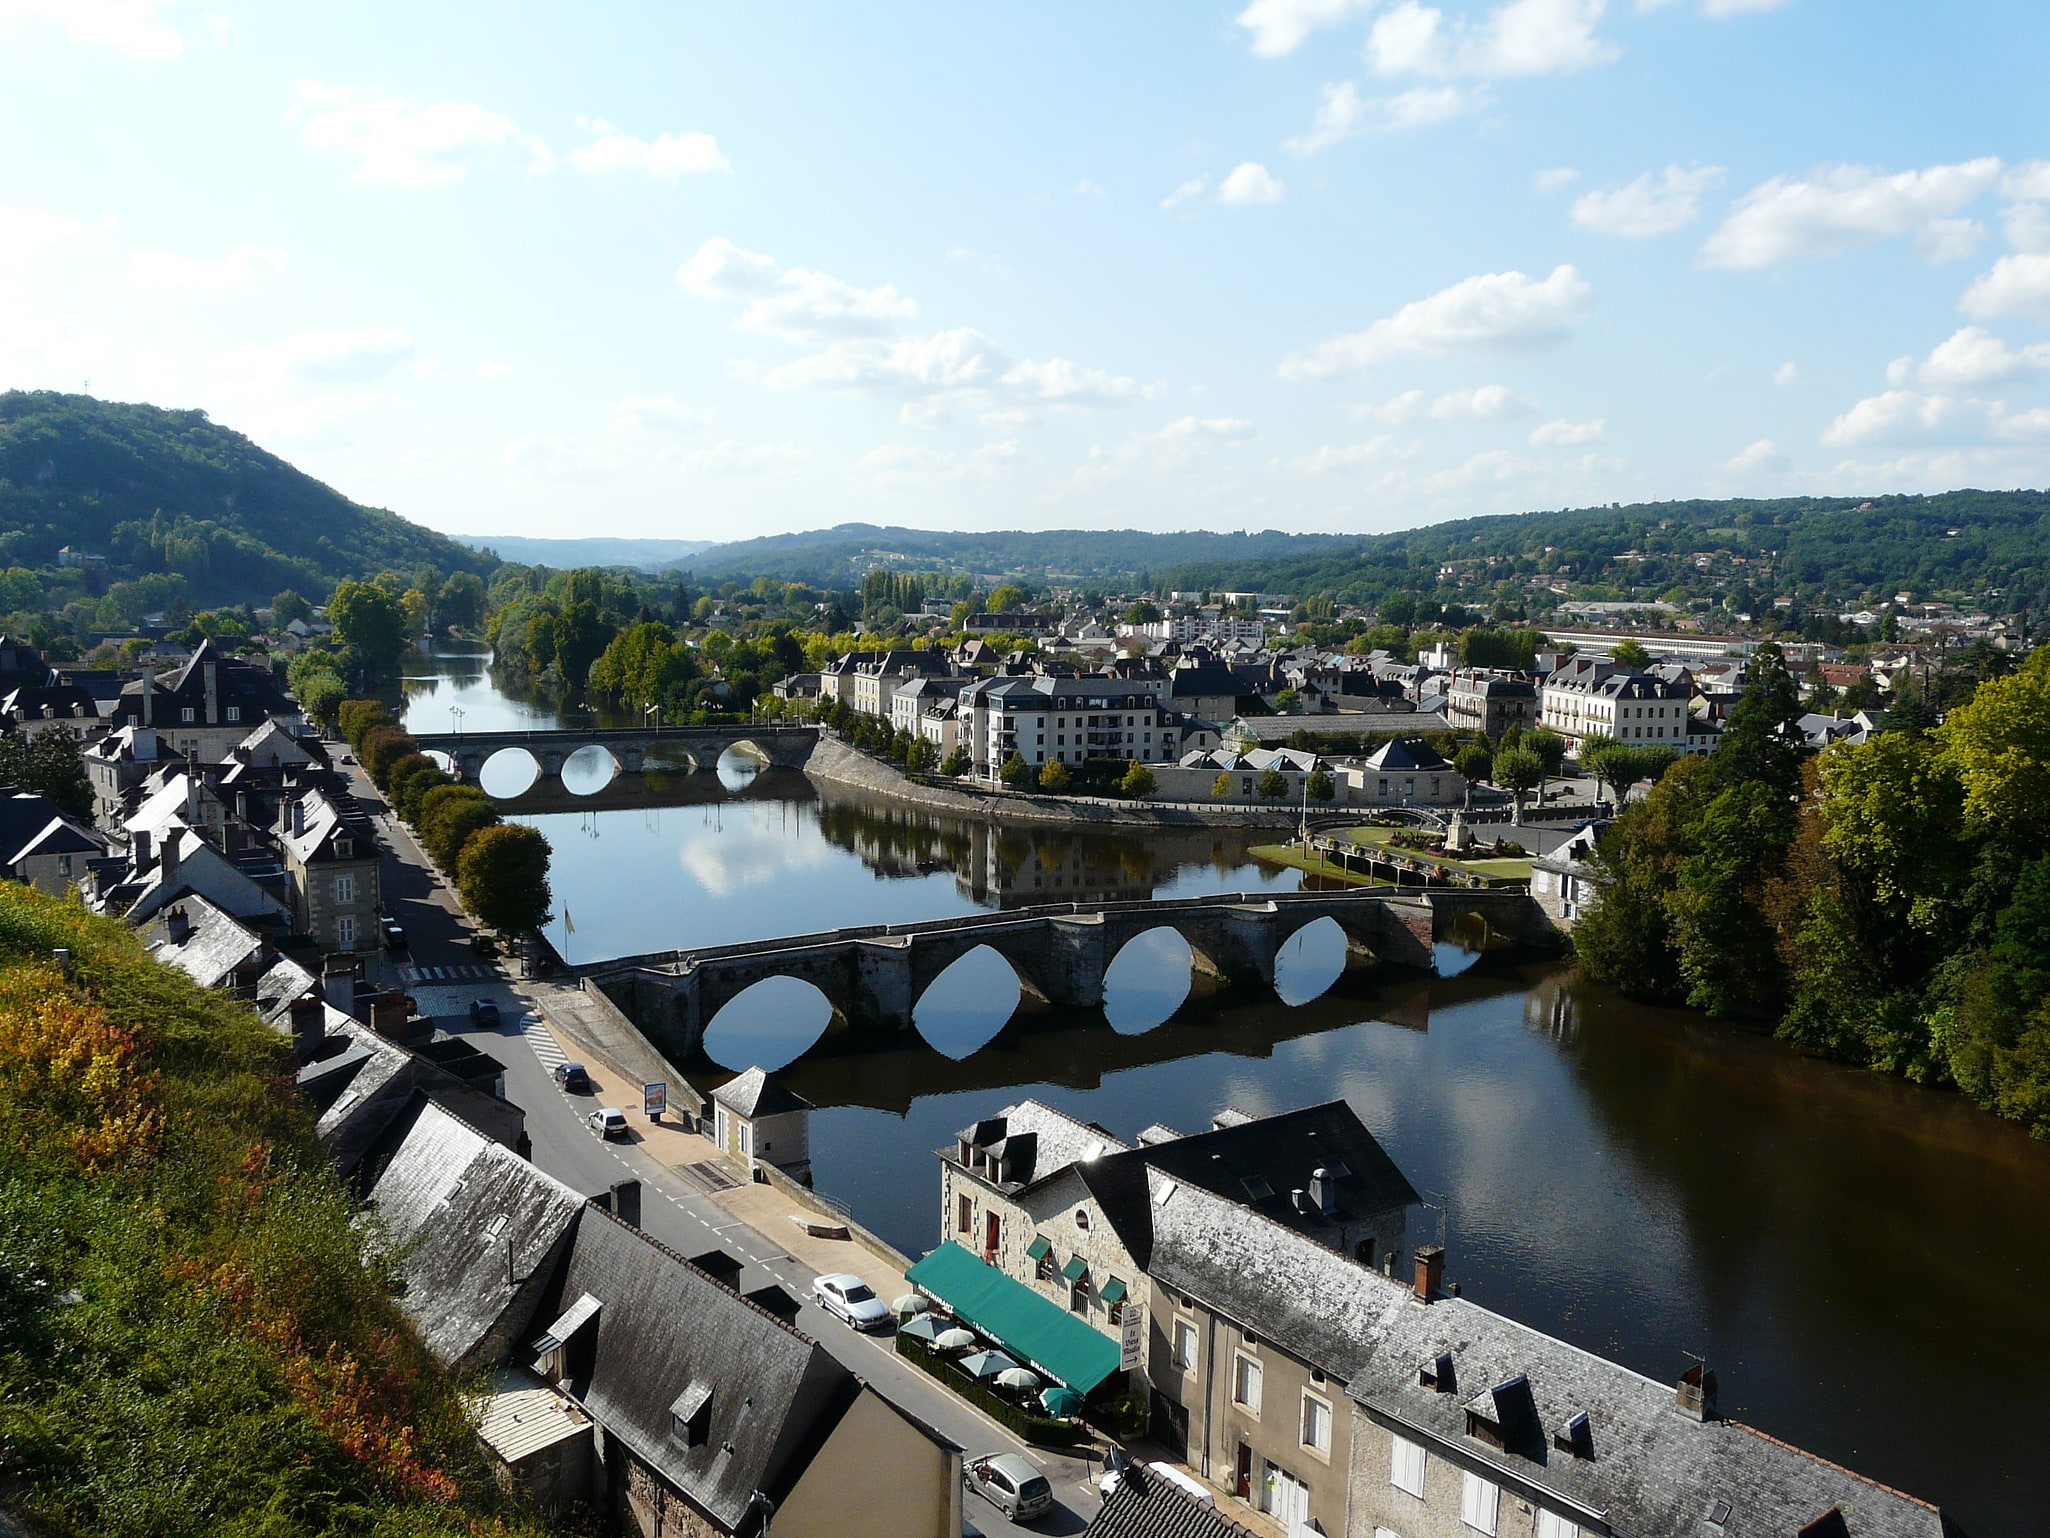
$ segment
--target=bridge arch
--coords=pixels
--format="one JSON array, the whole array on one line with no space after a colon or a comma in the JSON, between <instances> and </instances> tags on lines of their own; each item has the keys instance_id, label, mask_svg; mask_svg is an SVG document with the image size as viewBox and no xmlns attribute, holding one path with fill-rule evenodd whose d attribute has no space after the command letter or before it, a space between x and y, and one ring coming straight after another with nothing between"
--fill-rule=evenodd
<instances>
[{"instance_id":1,"label":"bridge arch","mask_svg":"<svg viewBox=\"0 0 2050 1538\"><path fill-rule=\"evenodd\" d=\"M794 1062L819 1041L832 1021L834 1006L821 989L801 978L779 975L765 978L737 992L721 1006L704 1026L700 1047L706 1056L723 1067L739 1069L756 1066L774 1070Z\"/></svg>"},{"instance_id":2,"label":"bridge arch","mask_svg":"<svg viewBox=\"0 0 2050 1538\"><path fill-rule=\"evenodd\" d=\"M493 799L513 799L532 789L542 778L542 766L536 756L524 747L510 746L493 751L479 767L475 776L476 782Z\"/></svg>"},{"instance_id":3,"label":"bridge arch","mask_svg":"<svg viewBox=\"0 0 2050 1538\"><path fill-rule=\"evenodd\" d=\"M1187 999L1194 983L1195 956L1188 940L1173 923L1160 923L1129 937L1119 946L1104 974L1104 1011L1109 1024L1120 1034L1135 1035L1154 1029L1171 1018Z\"/></svg>"},{"instance_id":4,"label":"bridge arch","mask_svg":"<svg viewBox=\"0 0 2050 1538\"><path fill-rule=\"evenodd\" d=\"M626 770L618 756L602 743L590 743L576 749L563 759L559 772L559 778L565 790L576 796L596 795L611 785Z\"/></svg>"},{"instance_id":5,"label":"bridge arch","mask_svg":"<svg viewBox=\"0 0 2050 1538\"><path fill-rule=\"evenodd\" d=\"M1347 968L1351 941L1336 919L1328 914L1312 917L1297 925L1277 947L1273 988L1282 1002L1293 1007L1305 1004L1331 990Z\"/></svg>"},{"instance_id":6,"label":"bridge arch","mask_svg":"<svg viewBox=\"0 0 2050 1538\"><path fill-rule=\"evenodd\" d=\"M966 1058L996 1038L1010 1022L1023 998L1024 988L1015 966L991 945L979 944L959 955L927 983L912 1006L912 1023L920 1035L937 1051L957 1060Z\"/></svg>"}]
</instances>

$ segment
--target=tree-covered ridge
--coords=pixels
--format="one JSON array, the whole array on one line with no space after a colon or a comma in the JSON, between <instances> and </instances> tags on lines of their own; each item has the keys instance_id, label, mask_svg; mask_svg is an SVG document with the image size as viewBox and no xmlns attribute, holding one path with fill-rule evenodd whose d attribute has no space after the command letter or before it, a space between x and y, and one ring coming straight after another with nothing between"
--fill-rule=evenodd
<instances>
[{"instance_id":1,"label":"tree-covered ridge","mask_svg":"<svg viewBox=\"0 0 2050 1538\"><path fill-rule=\"evenodd\" d=\"M264 602L279 588L295 587L322 594L341 578L429 565L443 572L491 570L494 559L383 510L363 507L198 411L102 401L88 396L13 391L0 394L0 568L51 568L64 546L107 557L114 578L177 573L201 601Z\"/></svg>"},{"instance_id":2,"label":"tree-covered ridge","mask_svg":"<svg viewBox=\"0 0 2050 1538\"><path fill-rule=\"evenodd\" d=\"M426 1351L391 1293L391 1262L313 1137L312 1109L292 1089L289 1046L241 1003L150 959L127 927L9 882L0 886L0 1507L22 1515L34 1533L135 1538L539 1533L493 1485L456 1386Z\"/></svg>"}]
</instances>

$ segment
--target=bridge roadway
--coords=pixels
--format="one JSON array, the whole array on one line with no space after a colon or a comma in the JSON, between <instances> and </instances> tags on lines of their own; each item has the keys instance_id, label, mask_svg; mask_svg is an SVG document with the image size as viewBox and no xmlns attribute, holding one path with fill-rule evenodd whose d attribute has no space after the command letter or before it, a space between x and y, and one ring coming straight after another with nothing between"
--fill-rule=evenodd
<instances>
[{"instance_id":1,"label":"bridge roadway","mask_svg":"<svg viewBox=\"0 0 2050 1538\"><path fill-rule=\"evenodd\" d=\"M1517 944L1549 945L1556 937L1549 921L1525 890L1386 889L1240 894L1151 901L1053 905L913 924L859 927L735 945L653 953L590 963L568 969L584 986L600 989L671 1061L684 1062L699 1050L705 1029L729 1001L756 984L774 977L792 977L817 987L838 1014L857 1029L909 1029L915 1004L935 978L967 953L986 945L1011 965L1025 988L1051 1003L1083 1010L1102 1006L1105 974L1125 945L1142 933L1165 926L1185 938L1197 969L1236 986L1272 988L1279 947L1304 926L1329 916L1345 932L1349 949L1388 964L1421 970L1434 969L1433 942L1460 918L1476 914L1493 933Z\"/></svg>"},{"instance_id":2,"label":"bridge roadway","mask_svg":"<svg viewBox=\"0 0 2050 1538\"><path fill-rule=\"evenodd\" d=\"M718 726L669 726L653 728L570 728L414 734L420 751L443 754L462 778L474 781L487 761L502 750L519 749L532 756L542 780L559 779L564 762L581 748L596 745L606 750L622 773L640 773L651 756L685 755L697 771L712 772L725 750L748 747L773 768L801 768L819 739L817 726L763 723Z\"/></svg>"}]
</instances>

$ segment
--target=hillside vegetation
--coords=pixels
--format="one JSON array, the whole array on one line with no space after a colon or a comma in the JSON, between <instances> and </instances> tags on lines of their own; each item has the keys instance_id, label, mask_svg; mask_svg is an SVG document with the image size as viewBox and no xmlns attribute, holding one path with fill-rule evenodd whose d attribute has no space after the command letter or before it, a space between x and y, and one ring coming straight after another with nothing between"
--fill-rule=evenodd
<instances>
[{"instance_id":1,"label":"hillside vegetation","mask_svg":"<svg viewBox=\"0 0 2050 1538\"><path fill-rule=\"evenodd\" d=\"M200 602L265 602L281 588L323 595L341 578L369 576L382 569L489 572L494 559L386 511L362 506L195 410L179 411L52 392L0 392L0 567L49 572L52 580L79 581L79 573L56 573L57 553L66 546L107 557L113 582L162 574L182 577L188 597Z\"/></svg>"},{"instance_id":2,"label":"hillside vegetation","mask_svg":"<svg viewBox=\"0 0 2050 1538\"><path fill-rule=\"evenodd\" d=\"M101 1538L539 1533L498 1503L455 1390L409 1329L352 1218L352 1201L311 1137L311 1115L292 1090L283 1043L240 1004L150 960L124 926L10 883L0 886L0 1507L28 1518L33 1532ZM75 956L68 975L51 957L61 946Z\"/></svg>"}]
</instances>

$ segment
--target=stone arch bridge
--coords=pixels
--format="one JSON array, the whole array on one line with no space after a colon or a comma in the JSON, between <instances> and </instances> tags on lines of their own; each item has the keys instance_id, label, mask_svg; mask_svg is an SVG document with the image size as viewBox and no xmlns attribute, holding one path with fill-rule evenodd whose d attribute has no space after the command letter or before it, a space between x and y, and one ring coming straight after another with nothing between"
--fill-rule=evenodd
<instances>
[{"instance_id":1,"label":"stone arch bridge","mask_svg":"<svg viewBox=\"0 0 2050 1538\"><path fill-rule=\"evenodd\" d=\"M501 750L522 749L534 760L541 781L559 780L564 763L580 749L594 745L604 749L622 773L639 774L651 758L687 757L697 772L714 771L722 754L732 748L748 748L774 768L802 767L818 740L817 726L776 723L717 726L671 726L656 728L574 728L414 734L420 751L443 754L461 777L474 782L486 763Z\"/></svg>"},{"instance_id":2,"label":"stone arch bridge","mask_svg":"<svg viewBox=\"0 0 2050 1538\"><path fill-rule=\"evenodd\" d=\"M783 976L811 983L854 1028L909 1029L914 1007L928 986L956 960L985 945L1011 965L1025 988L1057 1006L1087 1009L1103 1005L1105 974L1127 942L1163 926L1183 936L1198 970L1237 986L1272 988L1279 949L1299 930L1328 916L1345 932L1349 949L1389 964L1422 970L1434 969L1433 942L1464 918L1479 917L1493 935L1516 945L1549 946L1556 933L1538 905L1522 890L1388 890L1262 893L1089 905L1054 905L921 923L851 928L744 944L616 958L568 969L584 986L600 989L671 1060L683 1061L698 1051L705 1029L728 1002L759 982Z\"/></svg>"}]
</instances>

